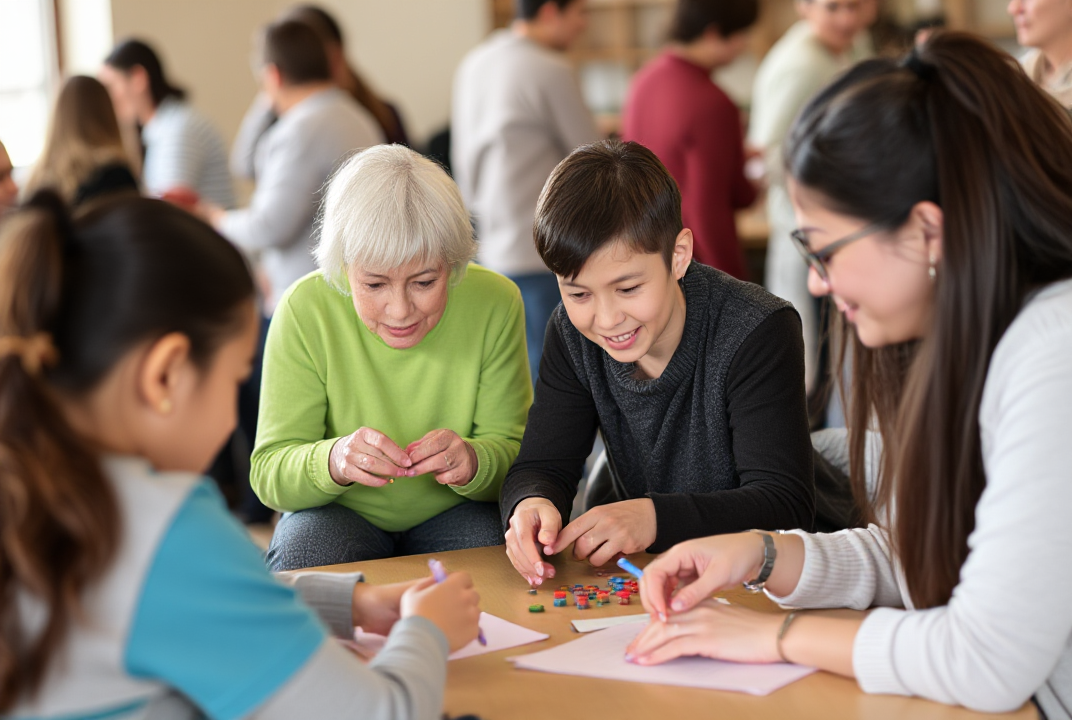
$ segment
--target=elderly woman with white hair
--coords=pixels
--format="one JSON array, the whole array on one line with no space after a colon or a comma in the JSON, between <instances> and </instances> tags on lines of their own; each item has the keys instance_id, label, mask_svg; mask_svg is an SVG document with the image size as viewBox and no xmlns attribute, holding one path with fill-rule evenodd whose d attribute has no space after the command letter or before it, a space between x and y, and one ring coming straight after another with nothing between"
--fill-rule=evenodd
<instances>
[{"instance_id":1,"label":"elderly woman with white hair","mask_svg":"<svg viewBox=\"0 0 1072 720\"><path fill-rule=\"evenodd\" d=\"M326 192L320 240L315 253L319 270L296 282L279 301L270 329L265 353L260 417L251 473L252 485L264 504L286 513L277 527L267 557L271 569L278 570L500 544L503 538L497 503L501 482L518 452L532 395L525 343L524 311L519 290L509 279L470 263L476 249L470 222L456 185L440 167L403 146L382 144L355 154L337 171Z\"/></svg>"}]
</instances>

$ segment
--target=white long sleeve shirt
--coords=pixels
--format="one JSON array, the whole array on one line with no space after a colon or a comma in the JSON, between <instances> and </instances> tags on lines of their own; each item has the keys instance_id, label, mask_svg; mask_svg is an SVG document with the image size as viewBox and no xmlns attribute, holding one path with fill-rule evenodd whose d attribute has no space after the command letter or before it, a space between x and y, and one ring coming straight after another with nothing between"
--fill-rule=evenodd
<instances>
[{"instance_id":1,"label":"white long sleeve shirt","mask_svg":"<svg viewBox=\"0 0 1072 720\"><path fill-rule=\"evenodd\" d=\"M791 596L772 598L783 604L802 607L876 607L862 623L853 648L854 673L865 692L914 695L989 712L1012 711L1033 696L1050 720L1072 717L1072 442L1069 437L1072 415L1072 280L1051 285L1031 298L1003 336L991 358L979 416L986 486L976 507L976 525L968 540L970 552L948 606L914 611L898 561L892 554L885 531L877 526L825 535L800 533L805 545L805 561L799 584Z\"/></svg>"},{"instance_id":2,"label":"white long sleeve shirt","mask_svg":"<svg viewBox=\"0 0 1072 720\"><path fill-rule=\"evenodd\" d=\"M600 139L593 117L584 103L573 69L563 54L546 48L507 29L496 32L464 58L455 75L452 108L451 164L453 173L468 208L475 219L479 244L478 262L505 275L522 275L548 272L534 247L532 228L537 201L544 184L554 167L576 147Z\"/></svg>"},{"instance_id":3,"label":"white long sleeve shirt","mask_svg":"<svg viewBox=\"0 0 1072 720\"><path fill-rule=\"evenodd\" d=\"M353 151L383 142L382 131L369 114L343 91L332 88L316 93L287 110L257 144L255 159L257 184L249 207L228 212L218 227L221 233L244 250L260 257L273 292L265 304L270 310L289 285L315 269L311 251L314 240L314 223L323 187L338 164Z\"/></svg>"}]
</instances>

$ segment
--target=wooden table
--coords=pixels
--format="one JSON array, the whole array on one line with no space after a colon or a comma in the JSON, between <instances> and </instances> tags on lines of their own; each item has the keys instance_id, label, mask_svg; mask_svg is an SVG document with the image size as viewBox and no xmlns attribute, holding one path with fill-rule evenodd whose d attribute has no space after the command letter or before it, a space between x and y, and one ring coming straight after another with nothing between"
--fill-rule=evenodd
<instances>
[{"instance_id":1,"label":"wooden table","mask_svg":"<svg viewBox=\"0 0 1072 720\"><path fill-rule=\"evenodd\" d=\"M555 718L693 718L827 720L845 718L935 720L966 720L970 718L1035 720L1038 715L1031 704L1008 715L981 714L920 699L863 694L854 681L819 672L763 698L738 693L622 682L516 670L506 657L533 652L581 637L570 628L570 620L643 612L636 598L630 606L611 605L579 611L572 604L565 608L553 607L552 590L563 584L606 584L595 568L562 555L552 558L557 574L547 588L529 596L527 583L512 569L502 546L436 554L449 570L466 570L474 577L484 611L552 636L544 642L450 662L444 709L451 716L473 713L484 720L518 720ZM363 571L368 582L382 584L428 576L428 554L318 568L330 572ZM729 601L767 611L778 609L762 595L751 595L742 590L725 594ZM528 613L529 604L542 603L546 609L542 614ZM644 554L632 557L641 568L652 558ZM610 565L605 574L622 574Z\"/></svg>"}]
</instances>

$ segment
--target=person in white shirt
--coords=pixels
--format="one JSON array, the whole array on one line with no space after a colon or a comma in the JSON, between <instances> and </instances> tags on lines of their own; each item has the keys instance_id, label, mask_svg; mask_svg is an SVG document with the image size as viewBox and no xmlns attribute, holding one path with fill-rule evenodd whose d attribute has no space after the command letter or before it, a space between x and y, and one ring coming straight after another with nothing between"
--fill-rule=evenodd
<instances>
[{"instance_id":1,"label":"person in white shirt","mask_svg":"<svg viewBox=\"0 0 1072 720\"><path fill-rule=\"evenodd\" d=\"M309 25L295 21L282 21L267 26L263 38L262 87L280 118L258 142L255 161L257 182L249 207L225 212L206 206L201 211L224 236L246 251L260 257L269 286L265 303L269 315L276 301L293 282L316 269L311 253L314 237L314 224L323 186L340 163L353 151L384 142L383 133L370 115L332 82L330 65L321 39Z\"/></svg>"},{"instance_id":2,"label":"person in white shirt","mask_svg":"<svg viewBox=\"0 0 1072 720\"><path fill-rule=\"evenodd\" d=\"M863 526L831 534L746 532L681 543L647 567L641 585L642 600L654 619L626 652L641 665L694 654L745 662L793 662L855 678L865 692L918 696L987 712L1011 711L1032 699L1049 720L1072 718L1072 445L1067 438L1072 416L1072 214L1072 128L1063 110L1024 75L1010 56L969 34L938 33L903 61L867 61L827 88L801 112L787 141L786 165L799 228L793 236L809 266L809 288L814 295L831 295L842 315L836 330L853 351L849 425L850 464ZM779 615L710 603L711 593L743 582L794 608L844 607L871 612L834 617L799 610ZM867 429L878 428L883 446L875 483L864 482Z\"/></svg>"},{"instance_id":3,"label":"person in white shirt","mask_svg":"<svg viewBox=\"0 0 1072 720\"><path fill-rule=\"evenodd\" d=\"M806 385L809 393L815 388L819 372L819 321L817 308L806 287L806 274L801 268L788 235L795 223L782 168L782 146L791 124L803 106L823 87L859 59L854 44L867 19L861 0L796 0L795 5L801 20L791 27L763 58L756 75L747 141L750 145L762 151L768 179L767 213L770 229L766 260L764 285L770 292L793 303L801 317L805 345Z\"/></svg>"},{"instance_id":4,"label":"person in white shirt","mask_svg":"<svg viewBox=\"0 0 1072 720\"><path fill-rule=\"evenodd\" d=\"M600 139L594 120L585 104L572 67L563 54L586 27L586 0L518 0L518 16L511 28L497 31L464 58L455 75L451 124L451 167L469 211L473 215L479 243L478 263L511 278L520 288L525 305L527 346L532 378L535 383L547 321L560 300L557 280L546 268L535 249L532 228L538 196L553 168L576 147Z\"/></svg>"},{"instance_id":5,"label":"person in white shirt","mask_svg":"<svg viewBox=\"0 0 1072 720\"><path fill-rule=\"evenodd\" d=\"M235 202L225 144L213 124L187 102L185 91L169 83L158 55L148 44L136 39L128 39L118 44L107 57L98 73L98 78L109 91L120 123L140 127L144 153L141 182L150 194L166 198L171 193L181 200L181 193L192 192L208 201L226 208L233 207Z\"/></svg>"},{"instance_id":6,"label":"person in white shirt","mask_svg":"<svg viewBox=\"0 0 1072 720\"><path fill-rule=\"evenodd\" d=\"M1015 24L1018 44L1031 49L1021 60L1027 74L1067 108L1072 110L1072 0L1010 0L1007 9Z\"/></svg>"}]
</instances>

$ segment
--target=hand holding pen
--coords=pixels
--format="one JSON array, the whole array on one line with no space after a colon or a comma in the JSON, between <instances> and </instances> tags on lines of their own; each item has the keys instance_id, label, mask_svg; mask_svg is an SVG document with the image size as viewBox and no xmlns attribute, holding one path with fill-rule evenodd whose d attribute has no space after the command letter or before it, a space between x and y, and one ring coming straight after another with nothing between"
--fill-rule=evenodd
<instances>
[{"instance_id":1,"label":"hand holding pen","mask_svg":"<svg viewBox=\"0 0 1072 720\"><path fill-rule=\"evenodd\" d=\"M427 577L413 585L403 594L401 604L401 617L420 616L432 622L446 637L450 653L469 644L479 634L480 598L473 586L472 578L465 571L447 574L442 582L436 582L435 577Z\"/></svg>"},{"instance_id":2,"label":"hand holding pen","mask_svg":"<svg viewBox=\"0 0 1072 720\"><path fill-rule=\"evenodd\" d=\"M429 567L437 584L445 582L448 578L447 572L441 562L433 558L428 561ZM487 642L483 632L478 626L478 640L480 644L486 646Z\"/></svg>"}]
</instances>

